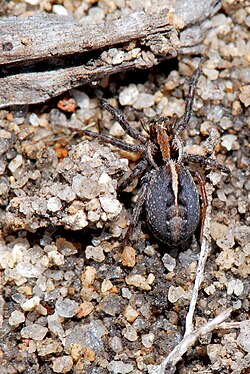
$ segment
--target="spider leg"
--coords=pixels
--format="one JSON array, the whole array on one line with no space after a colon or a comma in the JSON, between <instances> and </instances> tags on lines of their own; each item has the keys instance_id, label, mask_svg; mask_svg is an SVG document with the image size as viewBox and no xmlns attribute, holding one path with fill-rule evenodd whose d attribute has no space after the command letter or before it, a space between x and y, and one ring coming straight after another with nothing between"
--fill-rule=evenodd
<instances>
[{"instance_id":1,"label":"spider leg","mask_svg":"<svg viewBox=\"0 0 250 374\"><path fill-rule=\"evenodd\" d=\"M195 71L192 77L190 85L188 94L186 98L185 105L185 112L175 130L175 135L177 136L181 134L186 127L189 122L191 115L193 107L194 98L196 86L199 78L201 74L202 65L203 65L205 57L203 56L200 60L198 67Z\"/></svg>"},{"instance_id":2,"label":"spider leg","mask_svg":"<svg viewBox=\"0 0 250 374\"><path fill-rule=\"evenodd\" d=\"M149 184L148 181L144 181L144 182L140 190L139 189L138 197L137 201L132 213L131 220L130 224L124 238L122 245L122 247L126 246L130 240L134 229L136 226L139 220L140 215L142 210L143 205L146 199L147 192Z\"/></svg>"},{"instance_id":3,"label":"spider leg","mask_svg":"<svg viewBox=\"0 0 250 374\"><path fill-rule=\"evenodd\" d=\"M91 137L96 138L102 142L110 144L118 148L122 149L126 151L129 151L141 153L145 153L145 147L141 145L137 144L130 144L126 143L121 140L114 138L110 136L101 134L88 130L83 130L78 128L74 129L79 132L83 132L86 135Z\"/></svg>"},{"instance_id":4,"label":"spider leg","mask_svg":"<svg viewBox=\"0 0 250 374\"><path fill-rule=\"evenodd\" d=\"M217 161L213 159L205 157L205 156L196 155L185 153L183 153L182 156L183 160L186 161L196 163L206 167L210 169L217 169L222 171L228 174L232 174L231 173L230 169L223 165L222 165Z\"/></svg>"},{"instance_id":5,"label":"spider leg","mask_svg":"<svg viewBox=\"0 0 250 374\"><path fill-rule=\"evenodd\" d=\"M207 197L205 186L205 180L201 173L195 170L190 170L191 173L194 174L199 184L202 198L202 201L200 207L201 226L200 235L200 243L202 242L204 227L205 220L207 207L208 206Z\"/></svg>"},{"instance_id":6,"label":"spider leg","mask_svg":"<svg viewBox=\"0 0 250 374\"><path fill-rule=\"evenodd\" d=\"M132 128L131 126L125 119L121 112L116 108L115 108L109 104L108 103L105 99L100 99L100 102L103 108L107 110L110 114L111 113L114 118L122 127L125 132L133 138L140 141L144 144L145 144L147 140L148 139L144 136L138 131Z\"/></svg>"},{"instance_id":7,"label":"spider leg","mask_svg":"<svg viewBox=\"0 0 250 374\"><path fill-rule=\"evenodd\" d=\"M123 190L129 185L130 185L133 180L141 177L149 165L147 161L145 160L141 160L136 166L130 175L118 185L118 191L122 191Z\"/></svg>"}]
</instances>

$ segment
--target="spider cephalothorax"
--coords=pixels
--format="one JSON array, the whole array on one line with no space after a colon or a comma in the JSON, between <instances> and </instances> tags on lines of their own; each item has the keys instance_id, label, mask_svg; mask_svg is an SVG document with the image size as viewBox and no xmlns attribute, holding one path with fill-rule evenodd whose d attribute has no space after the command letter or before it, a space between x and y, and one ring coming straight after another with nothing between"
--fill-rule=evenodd
<instances>
[{"instance_id":1,"label":"spider cephalothorax","mask_svg":"<svg viewBox=\"0 0 250 374\"><path fill-rule=\"evenodd\" d=\"M193 75L186 100L185 112L182 118L178 119L161 118L150 122L146 136L132 128L120 112L103 99L100 100L103 108L109 111L127 133L139 143L137 144L128 144L121 140L112 137L87 130L83 130L85 134L127 151L137 152L141 153L142 158L129 177L122 181L119 186L120 191L124 189L136 178L141 180L141 187L138 197L124 241L125 244L130 240L132 231L138 222L143 205L145 205L146 220L152 232L156 238L170 246L178 246L191 237L201 221L201 236L205 217L207 203L204 178L199 172L186 166L188 162L196 163L209 168L216 168L229 173L228 169L210 157L188 154L183 151L184 142L181 137L182 132L189 122L193 104L195 87L201 72L201 62ZM198 181L202 198L200 204L200 194L196 187Z\"/></svg>"}]
</instances>

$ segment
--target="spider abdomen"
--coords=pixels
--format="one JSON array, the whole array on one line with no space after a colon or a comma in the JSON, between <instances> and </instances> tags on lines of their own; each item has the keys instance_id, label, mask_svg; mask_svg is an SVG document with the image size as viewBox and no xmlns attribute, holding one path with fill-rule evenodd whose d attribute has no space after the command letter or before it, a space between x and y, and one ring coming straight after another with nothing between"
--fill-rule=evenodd
<instances>
[{"instance_id":1,"label":"spider abdomen","mask_svg":"<svg viewBox=\"0 0 250 374\"><path fill-rule=\"evenodd\" d=\"M199 223L200 217L199 195L192 177L189 171L182 166L170 161L170 163L150 172L148 189L145 203L146 217L149 227L155 237L170 246L178 246L184 242L193 235Z\"/></svg>"}]
</instances>

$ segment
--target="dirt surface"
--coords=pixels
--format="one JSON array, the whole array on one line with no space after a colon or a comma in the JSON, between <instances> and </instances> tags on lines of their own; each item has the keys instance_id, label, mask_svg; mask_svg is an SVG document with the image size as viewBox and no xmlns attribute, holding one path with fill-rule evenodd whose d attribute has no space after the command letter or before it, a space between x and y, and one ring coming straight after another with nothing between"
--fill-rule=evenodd
<instances>
[{"instance_id":1,"label":"dirt surface","mask_svg":"<svg viewBox=\"0 0 250 374\"><path fill-rule=\"evenodd\" d=\"M15 107L0 111L0 215L1 219L0 264L1 273L0 320L0 373L153 373L153 365L159 364L182 339L186 314L189 306L199 254L199 246L195 238L177 251L161 244L152 236L143 219L134 234L134 242L123 250L119 247L127 229L131 211L136 201L139 186L135 185L118 195L117 183L135 167L141 155L115 149L91 139L72 129L84 127L116 137L129 143L134 142L98 103L93 93L96 87L84 86L42 105ZM250 43L249 39L250 9L248 2L224 0L220 11L212 19L204 43L210 45L197 87L193 113L189 126L184 133L186 151L201 155L215 146L214 157L231 170L231 177L219 171L204 171L212 207L210 229L212 250L208 259L195 313L195 328L199 327L229 307L234 308L229 321L238 322L233 326L219 329L201 339L182 358L175 373L248 373L250 365L249 282L249 264L250 240L248 195L250 190L249 169ZM145 134L142 124L160 116L183 115L190 78L198 64L200 56L180 56L149 70L123 73L103 79L99 86L109 103L120 108L131 125ZM108 1L62 1L58 2L27 0L2 2L2 14L25 16L44 11L71 15L81 22L104 20L134 10L141 2L114 0Z\"/></svg>"}]
</instances>

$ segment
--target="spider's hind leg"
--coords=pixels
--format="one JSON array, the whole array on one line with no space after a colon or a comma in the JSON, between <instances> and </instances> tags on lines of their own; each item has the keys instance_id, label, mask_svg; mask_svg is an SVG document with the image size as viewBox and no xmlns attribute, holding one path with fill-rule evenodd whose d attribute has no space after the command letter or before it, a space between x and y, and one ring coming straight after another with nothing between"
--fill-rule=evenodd
<instances>
[{"instance_id":1,"label":"spider's hind leg","mask_svg":"<svg viewBox=\"0 0 250 374\"><path fill-rule=\"evenodd\" d=\"M201 194L200 214L201 219L200 230L200 237L199 239L201 244L203 237L204 226L205 222L207 206L208 206L207 197L205 186L205 180L201 173L196 170L190 170L191 174L192 174L195 176L200 188Z\"/></svg>"},{"instance_id":2,"label":"spider's hind leg","mask_svg":"<svg viewBox=\"0 0 250 374\"><path fill-rule=\"evenodd\" d=\"M144 181L144 182L141 188L138 193L138 198L135 206L132 213L131 218L130 224L124 238L121 246L123 247L127 245L131 241L131 237L133 233L134 229L138 223L142 209L144 203L146 199L148 187L149 185L147 181Z\"/></svg>"},{"instance_id":3,"label":"spider's hind leg","mask_svg":"<svg viewBox=\"0 0 250 374\"><path fill-rule=\"evenodd\" d=\"M134 179L138 179L143 175L146 170L148 166L148 162L145 160L141 160L136 166L129 176L125 179L118 183L118 191L122 191L123 190L132 183Z\"/></svg>"}]
</instances>

